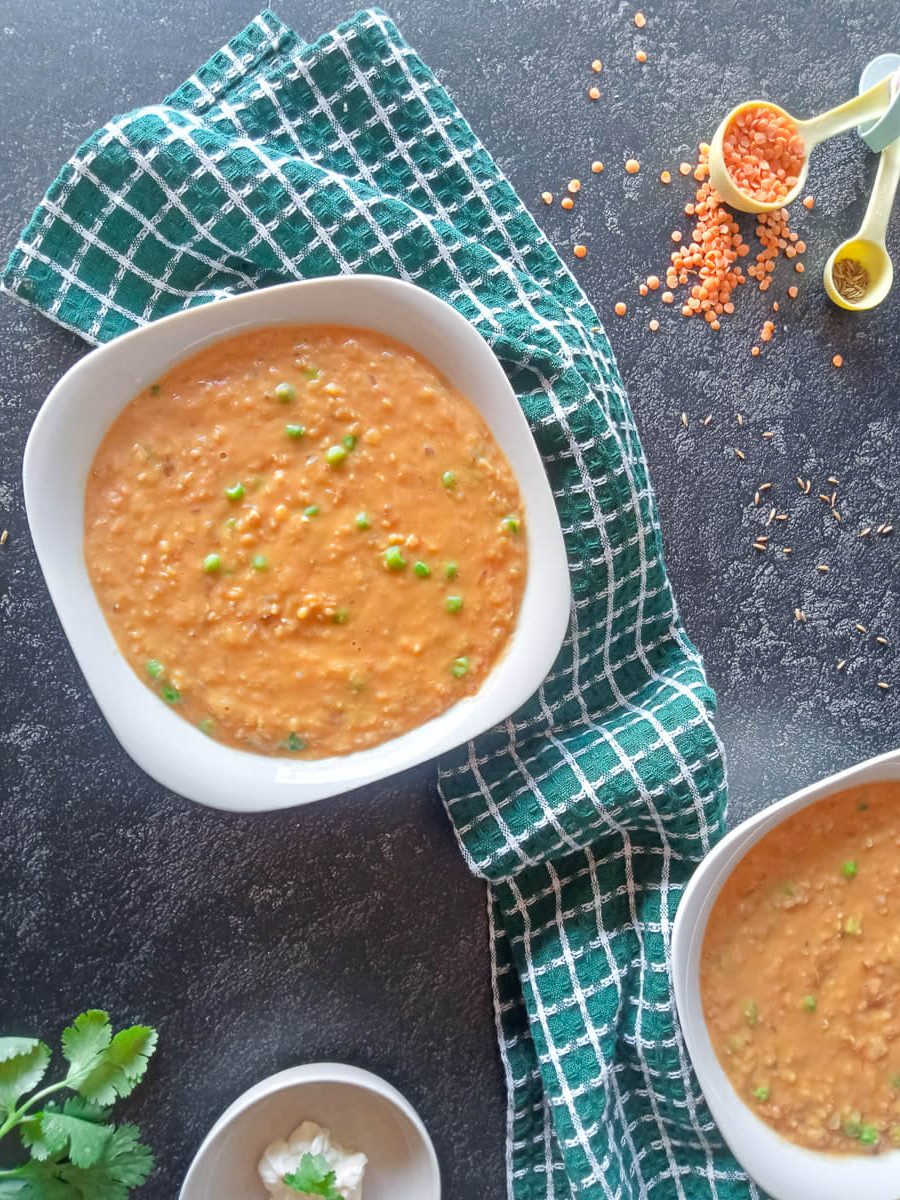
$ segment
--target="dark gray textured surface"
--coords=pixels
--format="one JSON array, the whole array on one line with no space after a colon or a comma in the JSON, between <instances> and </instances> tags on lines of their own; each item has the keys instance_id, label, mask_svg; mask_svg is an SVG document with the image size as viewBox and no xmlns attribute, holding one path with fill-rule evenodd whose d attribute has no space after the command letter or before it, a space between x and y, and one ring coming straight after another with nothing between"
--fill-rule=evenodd
<instances>
[{"instance_id":1,"label":"dark gray textured surface","mask_svg":"<svg viewBox=\"0 0 900 1200\"><path fill-rule=\"evenodd\" d=\"M671 569L687 626L704 653L720 699L720 728L730 755L733 817L741 817L818 776L900 743L900 673L897 669L899 537L858 540L859 525L899 519L900 293L874 315L855 319L829 307L818 281L827 252L858 223L875 162L852 137L823 148L813 162L814 212L796 220L810 247L801 294L761 361L747 352L769 306L747 287L737 314L718 337L670 312L655 338L646 330L650 302L637 303L634 281L663 267L688 186L657 182L738 98L763 93L803 115L850 95L862 64L900 34L898 0L713 5L687 0L643 4L650 23L639 40L629 4L536 0L397 0L390 13L440 76L564 254L573 240L587 240L591 253L577 271L609 327L651 462ZM338 1058L369 1066L402 1087L436 1138L449 1200L493 1200L503 1195L503 1082L493 1039L482 886L468 876L437 800L430 767L304 812L248 819L205 812L160 790L119 751L87 693L45 594L25 527L19 478L22 448L34 413L53 382L83 350L77 340L8 301L0 305L0 512L11 537L0 553L0 617L3 626L2 819L0 826L0 1029L51 1032L88 1003L158 1024L164 1037L149 1080L130 1106L158 1151L160 1168L143 1194L150 1200L172 1197L196 1144L222 1106L258 1077L300 1060ZM130 0L8 0L0 12L0 248L5 253L55 170L80 140L114 113L159 98L256 12L249 0L201 0L185 6ZM762 479L774 481L773 503L788 513L793 558L754 555L749 497ZM282 0L280 15L310 37L350 12L339 0ZM818 501L801 501L794 476L840 477L841 528ZM576 175L586 181L574 213L543 209L536 196ZM603 101L588 105L589 60L604 59ZM853 629L858 620L892 640L880 649ZM633 154L645 165L638 178L624 177L620 163ZM625 320L610 315L619 297L630 303ZM643 69L632 60L639 43L651 56ZM608 165L598 179L588 169L595 156ZM796 604L810 615L805 627L792 621ZM847 360L842 373L829 366L836 350ZM795 280L785 270L770 299ZM900 216L891 244L900 257Z\"/></svg>"}]
</instances>

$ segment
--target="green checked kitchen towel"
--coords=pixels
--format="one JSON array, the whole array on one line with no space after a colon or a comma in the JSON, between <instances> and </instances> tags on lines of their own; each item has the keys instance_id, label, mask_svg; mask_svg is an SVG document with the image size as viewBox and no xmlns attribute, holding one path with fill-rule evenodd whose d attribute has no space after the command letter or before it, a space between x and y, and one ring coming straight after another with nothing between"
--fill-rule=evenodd
<instances>
[{"instance_id":1,"label":"green checked kitchen towel","mask_svg":"<svg viewBox=\"0 0 900 1200\"><path fill-rule=\"evenodd\" d=\"M569 636L543 689L505 724L440 763L440 789L468 865L488 882L497 1026L508 1087L508 1196L514 1200L653 1197L657 1200L733 1200L758 1195L724 1147L697 1086L673 1011L667 960L673 913L694 865L723 831L725 796L722 752L711 723L713 700L698 655L684 634L665 572L656 511L639 440L609 345L587 300L442 87L383 14L373 9L308 45L266 11L161 103L112 120L81 147L53 183L10 257L4 288L92 342L102 342L162 315L283 280L357 271L380 272L412 281L454 304L490 344L509 375L541 451L562 517L574 593Z\"/></svg>"}]
</instances>

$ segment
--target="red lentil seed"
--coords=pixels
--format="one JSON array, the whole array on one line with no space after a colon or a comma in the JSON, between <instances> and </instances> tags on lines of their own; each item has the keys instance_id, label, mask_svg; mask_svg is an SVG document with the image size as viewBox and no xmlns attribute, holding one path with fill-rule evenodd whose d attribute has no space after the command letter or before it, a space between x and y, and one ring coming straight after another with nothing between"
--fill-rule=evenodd
<instances>
[{"instance_id":1,"label":"red lentil seed","mask_svg":"<svg viewBox=\"0 0 900 1200\"><path fill-rule=\"evenodd\" d=\"M625 161L625 171L630 174L635 174L639 172L640 168L640 162L637 160L632 158Z\"/></svg>"},{"instance_id":2,"label":"red lentil seed","mask_svg":"<svg viewBox=\"0 0 900 1200\"><path fill-rule=\"evenodd\" d=\"M550 206L553 201L553 197L552 193L548 191L541 192L541 198L544 204Z\"/></svg>"},{"instance_id":3,"label":"red lentil seed","mask_svg":"<svg viewBox=\"0 0 900 1200\"><path fill-rule=\"evenodd\" d=\"M803 206L808 210L814 209L815 202L815 198L811 195L807 195L802 202Z\"/></svg>"},{"instance_id":4,"label":"red lentil seed","mask_svg":"<svg viewBox=\"0 0 900 1200\"><path fill-rule=\"evenodd\" d=\"M597 160L591 163L591 168L592 172L596 174L602 173L604 169L604 165L601 161Z\"/></svg>"},{"instance_id":5,"label":"red lentil seed","mask_svg":"<svg viewBox=\"0 0 900 1200\"><path fill-rule=\"evenodd\" d=\"M591 66L592 71L599 74L602 70L602 63L600 59L596 59L592 61Z\"/></svg>"},{"instance_id":6,"label":"red lentil seed","mask_svg":"<svg viewBox=\"0 0 900 1200\"><path fill-rule=\"evenodd\" d=\"M635 58L638 63L643 64L647 62L647 56L646 52L642 50L638 50L635 55Z\"/></svg>"},{"instance_id":7,"label":"red lentil seed","mask_svg":"<svg viewBox=\"0 0 900 1200\"><path fill-rule=\"evenodd\" d=\"M614 310L617 316L622 316L626 315L627 311L627 306L624 302L620 301L615 304Z\"/></svg>"},{"instance_id":8,"label":"red lentil seed","mask_svg":"<svg viewBox=\"0 0 900 1200\"><path fill-rule=\"evenodd\" d=\"M843 365L843 357L839 354L835 354L832 358L832 363L833 367L840 369Z\"/></svg>"},{"instance_id":9,"label":"red lentil seed","mask_svg":"<svg viewBox=\"0 0 900 1200\"><path fill-rule=\"evenodd\" d=\"M641 12L639 11L634 14L634 23L637 28L644 28L646 25L646 16Z\"/></svg>"},{"instance_id":10,"label":"red lentil seed","mask_svg":"<svg viewBox=\"0 0 900 1200\"><path fill-rule=\"evenodd\" d=\"M671 173L667 170L663 170L660 174L660 182L665 185L671 184L672 178Z\"/></svg>"},{"instance_id":11,"label":"red lentil seed","mask_svg":"<svg viewBox=\"0 0 900 1200\"><path fill-rule=\"evenodd\" d=\"M587 254L587 247L583 244L576 244L573 248L573 253L576 258L583 259Z\"/></svg>"},{"instance_id":12,"label":"red lentil seed","mask_svg":"<svg viewBox=\"0 0 900 1200\"><path fill-rule=\"evenodd\" d=\"M566 210L570 210L574 207L574 203L573 199L569 196L564 196L561 201L561 207Z\"/></svg>"},{"instance_id":13,"label":"red lentil seed","mask_svg":"<svg viewBox=\"0 0 900 1200\"><path fill-rule=\"evenodd\" d=\"M651 319L649 323L649 329L653 332L657 332L660 327L659 321L655 319Z\"/></svg>"},{"instance_id":14,"label":"red lentil seed","mask_svg":"<svg viewBox=\"0 0 900 1200\"><path fill-rule=\"evenodd\" d=\"M572 178L567 185L567 190L573 194L577 194L581 187L581 182L576 178Z\"/></svg>"},{"instance_id":15,"label":"red lentil seed","mask_svg":"<svg viewBox=\"0 0 900 1200\"><path fill-rule=\"evenodd\" d=\"M601 95L600 90L595 86L593 86L588 89L588 96L591 101L595 101L599 100Z\"/></svg>"}]
</instances>

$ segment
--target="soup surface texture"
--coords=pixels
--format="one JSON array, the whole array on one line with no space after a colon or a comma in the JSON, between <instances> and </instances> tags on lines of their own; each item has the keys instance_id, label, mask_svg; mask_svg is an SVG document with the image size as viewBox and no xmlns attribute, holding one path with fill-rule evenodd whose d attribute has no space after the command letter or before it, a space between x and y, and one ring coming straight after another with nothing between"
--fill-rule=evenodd
<instances>
[{"instance_id":1,"label":"soup surface texture","mask_svg":"<svg viewBox=\"0 0 900 1200\"><path fill-rule=\"evenodd\" d=\"M514 628L525 583L526 556L522 503L512 471L478 412L420 355L378 334L348 328L272 326L219 342L178 364L130 403L112 425L95 455L86 491L85 558L96 593L121 650L143 681L202 731L234 746L261 752L317 758L367 748L417 726L478 689L502 653Z\"/></svg>"},{"instance_id":2,"label":"soup surface texture","mask_svg":"<svg viewBox=\"0 0 900 1200\"><path fill-rule=\"evenodd\" d=\"M900 780L866 784L817 801L784 821L751 849L729 877L711 912L702 949L701 984L704 1012L716 1054L735 1088L762 1119L791 1141L814 1149L846 1153L872 1153L900 1146Z\"/></svg>"}]
</instances>

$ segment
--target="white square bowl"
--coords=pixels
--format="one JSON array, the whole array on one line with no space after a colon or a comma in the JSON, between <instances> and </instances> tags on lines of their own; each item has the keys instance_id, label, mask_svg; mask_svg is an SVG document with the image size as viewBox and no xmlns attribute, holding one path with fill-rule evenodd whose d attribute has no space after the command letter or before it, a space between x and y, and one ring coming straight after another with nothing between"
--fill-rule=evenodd
<instances>
[{"instance_id":1,"label":"white square bowl","mask_svg":"<svg viewBox=\"0 0 900 1200\"><path fill-rule=\"evenodd\" d=\"M233 811L264 811L312 802L382 778L448 751L502 721L534 693L548 673L560 649L569 618L570 588L564 543L551 490L524 415L497 359L481 336L448 304L410 284L378 276L344 276L285 284L206 305L154 322L91 352L68 371L51 392L37 416L25 450L23 473L26 509L37 555L59 618L94 697L120 743L137 764L164 786L202 804ZM334 324L375 330L403 342L427 358L478 409L510 463L522 495L529 564L521 610L509 646L479 691L422 725L377 746L344 756L310 761L260 755L226 746L204 735L164 704L136 675L118 648L91 585L83 554L85 485L94 455L109 426L131 399L173 364L205 346L246 329L273 324Z\"/></svg>"},{"instance_id":2,"label":"white square bowl","mask_svg":"<svg viewBox=\"0 0 900 1200\"><path fill-rule=\"evenodd\" d=\"M900 1196L900 1150L889 1150L876 1155L844 1155L817 1151L789 1142L758 1117L735 1090L717 1058L704 1017L700 988L700 959L708 918L726 880L751 847L788 817L826 797L861 784L884 780L900 781L900 750L866 761L804 789L776 803L732 830L701 863L687 886L676 915L672 940L672 977L678 1015L695 1072L711 1112L726 1142L748 1174L776 1200L898 1200Z\"/></svg>"}]
</instances>

